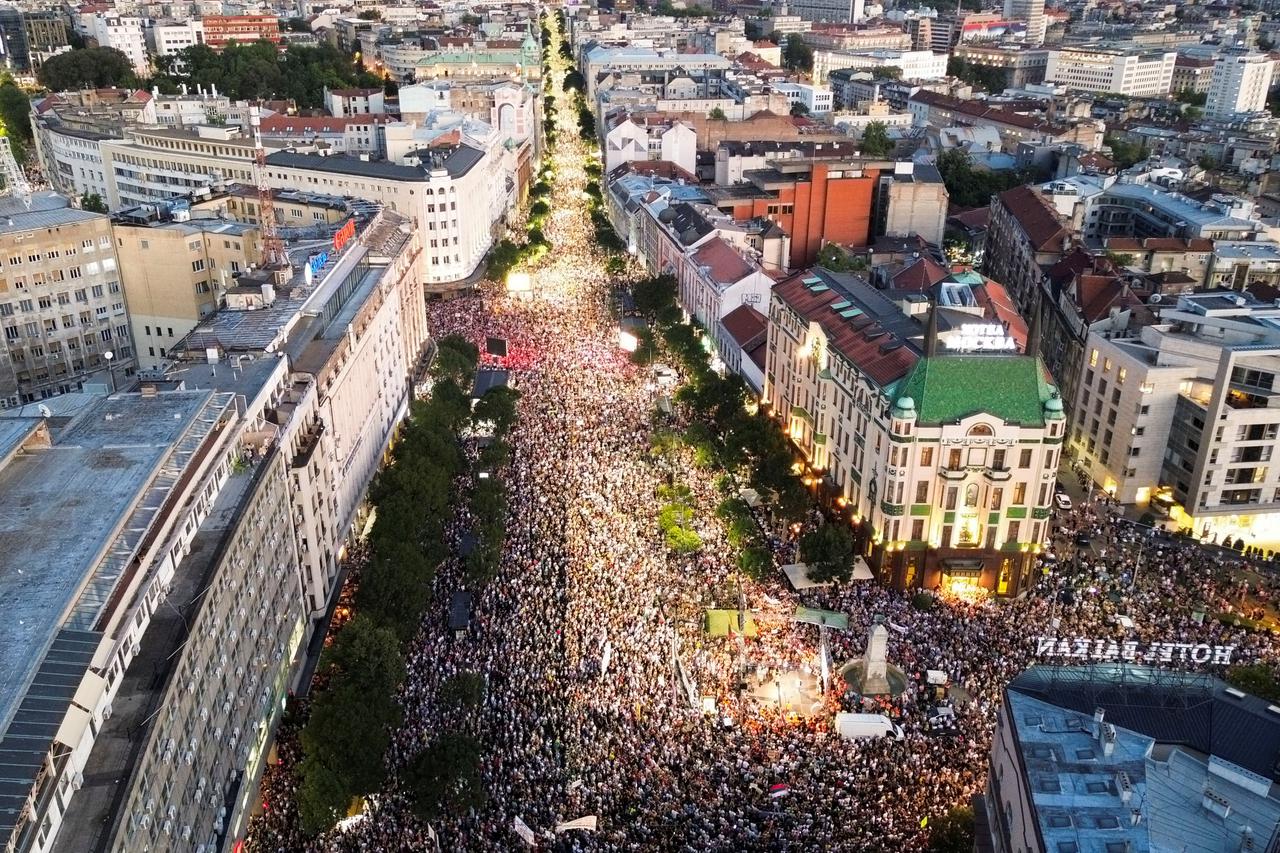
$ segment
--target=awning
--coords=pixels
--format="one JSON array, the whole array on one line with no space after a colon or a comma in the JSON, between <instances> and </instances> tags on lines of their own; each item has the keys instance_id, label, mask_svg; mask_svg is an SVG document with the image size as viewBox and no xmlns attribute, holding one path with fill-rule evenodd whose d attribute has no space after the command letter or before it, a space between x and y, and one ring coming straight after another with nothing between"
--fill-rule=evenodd
<instances>
[{"instance_id":1,"label":"awning","mask_svg":"<svg viewBox=\"0 0 1280 853\"><path fill-rule=\"evenodd\" d=\"M983 569L983 562L979 559L953 559L942 559L942 573L953 578L977 578L981 576Z\"/></svg>"},{"instance_id":2,"label":"awning","mask_svg":"<svg viewBox=\"0 0 1280 853\"><path fill-rule=\"evenodd\" d=\"M761 497L756 490L749 488L744 488L739 491L740 498L750 507L754 508L760 505L761 501Z\"/></svg>"},{"instance_id":3,"label":"awning","mask_svg":"<svg viewBox=\"0 0 1280 853\"><path fill-rule=\"evenodd\" d=\"M843 630L848 630L848 615L832 611L797 606L793 619L799 622Z\"/></svg>"},{"instance_id":4,"label":"awning","mask_svg":"<svg viewBox=\"0 0 1280 853\"><path fill-rule=\"evenodd\" d=\"M854 561L854 565L851 576L852 580L874 580L874 575L863 556L857 556Z\"/></svg>"},{"instance_id":5,"label":"awning","mask_svg":"<svg viewBox=\"0 0 1280 853\"><path fill-rule=\"evenodd\" d=\"M739 610L726 609L708 609L706 613L706 630L708 635L713 637L728 636L731 631L736 635L738 631ZM758 629L749 611L745 615L743 634L748 637L758 636Z\"/></svg>"},{"instance_id":6,"label":"awning","mask_svg":"<svg viewBox=\"0 0 1280 853\"><path fill-rule=\"evenodd\" d=\"M793 588L798 591L806 589L830 586L831 581L815 581L809 577L807 563L785 564L782 569Z\"/></svg>"}]
</instances>

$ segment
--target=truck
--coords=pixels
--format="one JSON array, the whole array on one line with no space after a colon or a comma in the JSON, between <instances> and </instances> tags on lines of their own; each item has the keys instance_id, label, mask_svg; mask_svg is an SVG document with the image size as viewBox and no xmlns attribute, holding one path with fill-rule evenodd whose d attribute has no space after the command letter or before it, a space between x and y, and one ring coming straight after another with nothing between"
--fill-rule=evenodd
<instances>
[{"instance_id":1,"label":"truck","mask_svg":"<svg viewBox=\"0 0 1280 853\"><path fill-rule=\"evenodd\" d=\"M835 715L835 731L848 740L870 737L891 737L897 740L902 740L904 736L901 726L894 723L886 716L882 714L852 713L841 712Z\"/></svg>"}]
</instances>

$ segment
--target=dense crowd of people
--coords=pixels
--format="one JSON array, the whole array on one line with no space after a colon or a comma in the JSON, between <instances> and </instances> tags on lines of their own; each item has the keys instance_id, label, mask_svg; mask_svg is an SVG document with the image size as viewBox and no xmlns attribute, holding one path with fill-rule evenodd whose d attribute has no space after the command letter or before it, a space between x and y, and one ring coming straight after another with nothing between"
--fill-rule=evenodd
<instances>
[{"instance_id":1,"label":"dense crowd of people","mask_svg":"<svg viewBox=\"0 0 1280 853\"><path fill-rule=\"evenodd\" d=\"M277 747L281 762L264 781L268 811L250 824L250 851L522 850L515 819L530 827L542 849L643 851L914 850L926 843L924 822L981 791L1001 686L1032 662L1038 634L1235 644L1237 660L1277 658L1273 635L1228 626L1212 615L1265 601L1267 589L1242 589L1230 561L1214 552L1132 527L1101 504L1085 502L1059 520L1056 560L1034 593L1018 601L967 602L943 596L929 609L909 595L863 581L807 591L802 603L848 614L850 630L831 632L835 664L861 656L872 621L891 623L887 656L909 676L904 693L873 705L904 727L904 738L843 739L831 731L830 715L755 700L740 688L743 672L817 671L818 631L790 618L799 599L780 578L757 583L735 577L734 553L712 511L718 498L710 472L680 469L699 508L700 552L681 557L666 550L656 522L656 489L667 480L663 463L649 452L654 394L649 375L619 350L604 277L582 201L587 147L575 139L568 118L556 156L556 176L548 235L556 249L533 273L536 291L527 299L495 290L431 306L432 332L508 341L507 365L522 395L509 470L511 513L500 576L477 593L471 631L455 638L445 624L449 595L463 583L460 559L439 571L427 621L406 652L407 674L399 697L405 713L388 758L390 780L361 817L318 839L305 839L295 830L288 765L297 758L296 729L282 727ZM395 774L446 725L464 725L482 741L486 805L427 824L412 815ZM708 638L701 619L708 606L736 606L739 581L760 632L741 649L737 638ZM483 704L463 719L437 701L442 682L463 671L481 673L487 681ZM930 726L936 699L922 684L926 669L947 674L958 714L953 726ZM863 706L836 683L826 699L830 708ZM597 829L554 832L558 823L596 815ZM712 714L690 697L715 696Z\"/></svg>"}]
</instances>

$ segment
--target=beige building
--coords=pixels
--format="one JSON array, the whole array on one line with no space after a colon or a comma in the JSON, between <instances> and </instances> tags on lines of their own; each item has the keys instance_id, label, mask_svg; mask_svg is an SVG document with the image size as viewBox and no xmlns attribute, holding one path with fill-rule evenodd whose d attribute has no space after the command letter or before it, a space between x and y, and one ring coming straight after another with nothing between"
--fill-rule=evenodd
<instances>
[{"instance_id":1,"label":"beige building","mask_svg":"<svg viewBox=\"0 0 1280 853\"><path fill-rule=\"evenodd\" d=\"M887 187L888 197L883 234L890 237L902 237L914 234L937 246L942 246L949 196L936 166L905 161L894 162L893 175L881 175L881 184Z\"/></svg>"},{"instance_id":2,"label":"beige building","mask_svg":"<svg viewBox=\"0 0 1280 853\"><path fill-rule=\"evenodd\" d=\"M199 126L193 130L134 127L127 129L123 140L102 140L99 147L108 196L106 200L111 211L165 199L183 196L214 185L234 182L254 184L253 166L254 150L252 138L236 126Z\"/></svg>"},{"instance_id":3,"label":"beige building","mask_svg":"<svg viewBox=\"0 0 1280 853\"><path fill-rule=\"evenodd\" d=\"M237 276L262 260L257 227L228 220L202 219L135 224L117 217L114 229L125 294L133 310L130 314L139 367L144 370L160 369L168 362L168 350L220 305L220 296Z\"/></svg>"},{"instance_id":4,"label":"beige building","mask_svg":"<svg viewBox=\"0 0 1280 853\"><path fill-rule=\"evenodd\" d=\"M0 203L0 361L0 408L6 408L81 389L88 380L110 387L134 373L134 349L109 218L105 216L71 208L67 199L49 192L34 196L30 209L12 197Z\"/></svg>"}]
</instances>

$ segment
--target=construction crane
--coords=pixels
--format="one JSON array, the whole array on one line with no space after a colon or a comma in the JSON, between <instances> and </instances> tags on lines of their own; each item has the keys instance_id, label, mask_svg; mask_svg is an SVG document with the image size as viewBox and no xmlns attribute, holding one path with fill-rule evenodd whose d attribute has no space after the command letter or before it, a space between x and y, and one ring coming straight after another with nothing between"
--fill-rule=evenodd
<instances>
[{"instance_id":1,"label":"construction crane","mask_svg":"<svg viewBox=\"0 0 1280 853\"><path fill-rule=\"evenodd\" d=\"M250 124L253 137L255 160L255 179L259 203L259 224L263 254L264 266L271 269L279 269L288 265L288 259L284 249L284 243L278 232L273 200L273 193L267 182L266 155L261 136L261 108L253 104L250 108Z\"/></svg>"},{"instance_id":2,"label":"construction crane","mask_svg":"<svg viewBox=\"0 0 1280 853\"><path fill-rule=\"evenodd\" d=\"M23 171L14 158L9 139L5 137L0 137L0 174L4 179L3 194L19 198L27 209L30 210L33 191Z\"/></svg>"}]
</instances>

